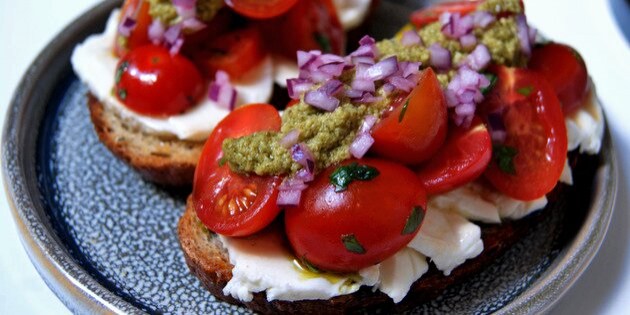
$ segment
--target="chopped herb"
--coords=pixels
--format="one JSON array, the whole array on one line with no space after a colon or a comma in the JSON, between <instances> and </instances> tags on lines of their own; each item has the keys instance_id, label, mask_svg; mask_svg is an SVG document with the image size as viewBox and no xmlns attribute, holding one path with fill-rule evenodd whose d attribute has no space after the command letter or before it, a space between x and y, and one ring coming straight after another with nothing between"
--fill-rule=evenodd
<instances>
[{"instance_id":1,"label":"chopped herb","mask_svg":"<svg viewBox=\"0 0 630 315\"><path fill-rule=\"evenodd\" d=\"M156 56L155 56L151 58L151 62L153 65L157 65L160 61L160 58Z\"/></svg>"},{"instance_id":2,"label":"chopped herb","mask_svg":"<svg viewBox=\"0 0 630 315\"><path fill-rule=\"evenodd\" d=\"M497 164L500 170L508 174L515 175L516 173L514 163L514 157L518 154L518 150L513 147L501 145L495 145L493 148L493 157Z\"/></svg>"},{"instance_id":3,"label":"chopped herb","mask_svg":"<svg viewBox=\"0 0 630 315\"><path fill-rule=\"evenodd\" d=\"M485 73L483 74L490 82L488 86L480 90L483 95L485 95L495 86L498 79L498 78L495 74L491 73Z\"/></svg>"},{"instance_id":4,"label":"chopped herb","mask_svg":"<svg viewBox=\"0 0 630 315\"><path fill-rule=\"evenodd\" d=\"M218 166L220 167L224 166L227 161L228 160L224 157L221 157L218 161Z\"/></svg>"},{"instance_id":5,"label":"chopped herb","mask_svg":"<svg viewBox=\"0 0 630 315\"><path fill-rule=\"evenodd\" d=\"M128 61L123 61L116 70L115 78L115 82L116 84L120 83L122 76L128 67L129 65Z\"/></svg>"},{"instance_id":6,"label":"chopped herb","mask_svg":"<svg viewBox=\"0 0 630 315\"><path fill-rule=\"evenodd\" d=\"M347 250L353 253L360 254L365 254L366 252L365 248L359 243L354 234L346 234L341 236L341 240Z\"/></svg>"},{"instance_id":7,"label":"chopped herb","mask_svg":"<svg viewBox=\"0 0 630 315\"><path fill-rule=\"evenodd\" d=\"M329 38L325 35L321 33L317 32L313 34L315 40L321 48L323 52L331 52L332 50L331 44Z\"/></svg>"},{"instance_id":8,"label":"chopped herb","mask_svg":"<svg viewBox=\"0 0 630 315\"><path fill-rule=\"evenodd\" d=\"M406 113L410 100L411 99L407 99L403 106L399 115L398 120L399 123L402 122L403 119Z\"/></svg>"},{"instance_id":9,"label":"chopped herb","mask_svg":"<svg viewBox=\"0 0 630 315\"><path fill-rule=\"evenodd\" d=\"M424 218L425 212L425 210L420 206L414 206L409 216L403 229L401 234L405 235L406 234L411 234L415 232L421 224Z\"/></svg>"},{"instance_id":10,"label":"chopped herb","mask_svg":"<svg viewBox=\"0 0 630 315\"><path fill-rule=\"evenodd\" d=\"M314 273L322 273L322 271L313 265L304 257L302 257L299 262L300 266L304 267L307 270Z\"/></svg>"},{"instance_id":11,"label":"chopped herb","mask_svg":"<svg viewBox=\"0 0 630 315\"><path fill-rule=\"evenodd\" d=\"M340 192L346 190L349 184L356 180L367 181L372 179L379 175L379 171L375 168L367 165L361 165L356 162L354 162L348 165L338 167L330 176L330 181L335 187L335 192Z\"/></svg>"},{"instance_id":12,"label":"chopped herb","mask_svg":"<svg viewBox=\"0 0 630 315\"><path fill-rule=\"evenodd\" d=\"M125 100L127 96L127 92L126 89L119 88L117 91L118 97L123 101Z\"/></svg>"},{"instance_id":13,"label":"chopped herb","mask_svg":"<svg viewBox=\"0 0 630 315\"><path fill-rule=\"evenodd\" d=\"M518 93L526 97L528 97L531 93L533 90L534 89L530 86L524 86L526 87L522 87L518 89L517 88L517 93Z\"/></svg>"}]
</instances>

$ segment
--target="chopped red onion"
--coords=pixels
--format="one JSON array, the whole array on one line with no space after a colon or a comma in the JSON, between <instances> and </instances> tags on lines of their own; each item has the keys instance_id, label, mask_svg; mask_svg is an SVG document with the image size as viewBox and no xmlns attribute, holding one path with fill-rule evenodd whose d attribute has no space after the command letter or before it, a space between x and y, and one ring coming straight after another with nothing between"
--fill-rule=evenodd
<instances>
[{"instance_id":1,"label":"chopped red onion","mask_svg":"<svg viewBox=\"0 0 630 315\"><path fill-rule=\"evenodd\" d=\"M173 45L177 40L177 39L181 37L181 26L180 24L176 24L168 28L164 34L164 38L168 44Z\"/></svg>"},{"instance_id":2,"label":"chopped red onion","mask_svg":"<svg viewBox=\"0 0 630 315\"><path fill-rule=\"evenodd\" d=\"M205 28L206 24L197 19L193 17L191 18L184 19L181 23L184 30L185 29L192 32L196 32Z\"/></svg>"},{"instance_id":3,"label":"chopped red onion","mask_svg":"<svg viewBox=\"0 0 630 315\"><path fill-rule=\"evenodd\" d=\"M365 116L361 124L360 128L358 132L361 133L369 133L370 131L377 121L377 119L375 116L371 115L366 115L368 116Z\"/></svg>"},{"instance_id":4,"label":"chopped red onion","mask_svg":"<svg viewBox=\"0 0 630 315\"><path fill-rule=\"evenodd\" d=\"M385 95L389 95L396 90L396 88L393 84L389 83L385 83L381 88Z\"/></svg>"},{"instance_id":5,"label":"chopped red onion","mask_svg":"<svg viewBox=\"0 0 630 315\"><path fill-rule=\"evenodd\" d=\"M489 83L488 79L483 75L476 72L464 65L459 70L449 83L444 91L448 108L454 108L452 117L455 123L460 126L469 126L471 122L476 109L476 104L483 102L483 95L480 89L487 87Z\"/></svg>"},{"instance_id":6,"label":"chopped red onion","mask_svg":"<svg viewBox=\"0 0 630 315\"><path fill-rule=\"evenodd\" d=\"M349 150L352 156L359 159L363 157L368 151L374 142L373 137L368 133L359 133L353 141L350 146Z\"/></svg>"},{"instance_id":7,"label":"chopped red onion","mask_svg":"<svg viewBox=\"0 0 630 315\"><path fill-rule=\"evenodd\" d=\"M159 45L162 43L165 31L165 27L163 23L158 19L154 19L150 25L148 29L148 36L151 41L154 45Z\"/></svg>"},{"instance_id":8,"label":"chopped red onion","mask_svg":"<svg viewBox=\"0 0 630 315\"><path fill-rule=\"evenodd\" d=\"M295 129L287 133L279 142L280 145L288 149L292 147L294 145L299 141L299 134L300 134L299 130Z\"/></svg>"},{"instance_id":9,"label":"chopped red onion","mask_svg":"<svg viewBox=\"0 0 630 315\"><path fill-rule=\"evenodd\" d=\"M352 81L351 86L352 89L357 91L366 92L375 92L375 84L374 80L357 77Z\"/></svg>"},{"instance_id":10,"label":"chopped red onion","mask_svg":"<svg viewBox=\"0 0 630 315\"><path fill-rule=\"evenodd\" d=\"M344 94L348 97L352 99L356 98L360 98L363 95L364 91L353 89L347 89Z\"/></svg>"},{"instance_id":11,"label":"chopped red onion","mask_svg":"<svg viewBox=\"0 0 630 315\"><path fill-rule=\"evenodd\" d=\"M321 52L317 51L308 51L310 52L302 51L297 51L297 64L299 69L301 70L305 70L308 65L314 61L316 59L318 55L321 55Z\"/></svg>"},{"instance_id":12,"label":"chopped red onion","mask_svg":"<svg viewBox=\"0 0 630 315\"><path fill-rule=\"evenodd\" d=\"M300 99L301 95L309 90L313 86L313 82L309 79L293 78L291 79L287 79L287 88L288 94L291 99Z\"/></svg>"},{"instance_id":13,"label":"chopped red onion","mask_svg":"<svg viewBox=\"0 0 630 315\"><path fill-rule=\"evenodd\" d=\"M490 13L491 12L485 11L477 11L473 13L470 14L473 18L473 22L474 26L482 28L485 28L496 20L495 16Z\"/></svg>"},{"instance_id":14,"label":"chopped red onion","mask_svg":"<svg viewBox=\"0 0 630 315\"><path fill-rule=\"evenodd\" d=\"M439 20L442 26L441 30L444 35L450 38L457 39L464 35L469 34L472 30L474 25L473 16L467 15L462 17L459 13L444 12L440 15Z\"/></svg>"},{"instance_id":15,"label":"chopped red onion","mask_svg":"<svg viewBox=\"0 0 630 315\"><path fill-rule=\"evenodd\" d=\"M228 74L222 70L218 70L215 75L215 80L210 83L209 90L209 99L217 103L220 107L228 109L233 110L235 106L237 97L237 92L230 83Z\"/></svg>"},{"instance_id":16,"label":"chopped red onion","mask_svg":"<svg viewBox=\"0 0 630 315\"><path fill-rule=\"evenodd\" d=\"M362 96L358 98L351 98L351 101L355 103L373 103L381 100L382 98L378 96L374 96L372 93L368 92L363 92Z\"/></svg>"},{"instance_id":17,"label":"chopped red onion","mask_svg":"<svg viewBox=\"0 0 630 315\"><path fill-rule=\"evenodd\" d=\"M531 49L532 43L530 40L530 32L525 15L524 14L520 14L516 16L517 36L519 40L520 46L521 51L527 56L531 55Z\"/></svg>"},{"instance_id":18,"label":"chopped red onion","mask_svg":"<svg viewBox=\"0 0 630 315\"><path fill-rule=\"evenodd\" d=\"M169 50L169 53L174 56L178 54L182 46L183 46L184 40L183 38L180 38L176 39L175 43L172 44Z\"/></svg>"},{"instance_id":19,"label":"chopped red onion","mask_svg":"<svg viewBox=\"0 0 630 315\"><path fill-rule=\"evenodd\" d=\"M301 197L302 190L296 190L279 190L277 199L276 204L279 206L295 206L299 205Z\"/></svg>"},{"instance_id":20,"label":"chopped red onion","mask_svg":"<svg viewBox=\"0 0 630 315\"><path fill-rule=\"evenodd\" d=\"M303 181L304 182L309 182L313 180L314 178L314 172L309 172L306 168L302 168L296 172L295 177L295 178Z\"/></svg>"},{"instance_id":21,"label":"chopped red onion","mask_svg":"<svg viewBox=\"0 0 630 315\"><path fill-rule=\"evenodd\" d=\"M354 65L361 64L365 64L372 65L376 62L374 58L375 57L363 56L350 56L350 63Z\"/></svg>"},{"instance_id":22,"label":"chopped red onion","mask_svg":"<svg viewBox=\"0 0 630 315\"><path fill-rule=\"evenodd\" d=\"M125 37L129 37L131 32L135 27L137 23L135 19L130 16L125 16L122 21L118 26L118 31L121 35Z\"/></svg>"},{"instance_id":23,"label":"chopped red onion","mask_svg":"<svg viewBox=\"0 0 630 315\"><path fill-rule=\"evenodd\" d=\"M345 62L330 62L332 63L323 64L318 67L318 70L324 72L324 73L334 77L337 77L341 75L345 67Z\"/></svg>"},{"instance_id":24,"label":"chopped red onion","mask_svg":"<svg viewBox=\"0 0 630 315\"><path fill-rule=\"evenodd\" d=\"M381 80L386 78L398 71L398 65L396 56L391 56L381 60L368 68L365 74L365 77L374 80Z\"/></svg>"},{"instance_id":25,"label":"chopped red onion","mask_svg":"<svg viewBox=\"0 0 630 315\"><path fill-rule=\"evenodd\" d=\"M307 186L304 181L299 179L295 177L286 177L278 187L279 192L280 191L295 190L302 190L306 188L307 188Z\"/></svg>"},{"instance_id":26,"label":"chopped red onion","mask_svg":"<svg viewBox=\"0 0 630 315\"><path fill-rule=\"evenodd\" d=\"M310 173L314 173L315 167L315 159L313 153L309 149L305 143L299 143L291 146L291 155L293 160L297 163L301 165Z\"/></svg>"},{"instance_id":27,"label":"chopped red onion","mask_svg":"<svg viewBox=\"0 0 630 315\"><path fill-rule=\"evenodd\" d=\"M417 74L419 74L419 69L421 65L421 62L412 62L403 61L399 62L399 67L402 71L401 76L405 78L409 78L409 76Z\"/></svg>"},{"instance_id":28,"label":"chopped red onion","mask_svg":"<svg viewBox=\"0 0 630 315\"><path fill-rule=\"evenodd\" d=\"M439 70L447 70L451 68L451 52L443 47L438 43L434 43L429 47L430 55L430 61L432 66Z\"/></svg>"},{"instance_id":29,"label":"chopped red onion","mask_svg":"<svg viewBox=\"0 0 630 315\"><path fill-rule=\"evenodd\" d=\"M421 37L418 34L415 30L408 30L403 33L400 41L403 46L422 45L423 45Z\"/></svg>"},{"instance_id":30,"label":"chopped red onion","mask_svg":"<svg viewBox=\"0 0 630 315\"><path fill-rule=\"evenodd\" d=\"M376 43L375 39L371 37L368 35L364 35L359 41L359 45L365 46L368 45L373 45Z\"/></svg>"},{"instance_id":31,"label":"chopped red onion","mask_svg":"<svg viewBox=\"0 0 630 315\"><path fill-rule=\"evenodd\" d=\"M493 143L503 143L505 140L507 135L505 126L503 120L503 115L499 112L492 112L487 115L488 128L492 139Z\"/></svg>"},{"instance_id":32,"label":"chopped red onion","mask_svg":"<svg viewBox=\"0 0 630 315\"><path fill-rule=\"evenodd\" d=\"M487 47L482 44L478 44L475 48L467 57L463 59L461 65L466 65L471 69L475 71L479 71L485 68L489 64L491 60L491 56L489 51Z\"/></svg>"},{"instance_id":33,"label":"chopped red onion","mask_svg":"<svg viewBox=\"0 0 630 315\"><path fill-rule=\"evenodd\" d=\"M306 103L314 107L330 112L335 110L339 105L340 101L336 98L330 95L319 89L313 90L306 92L304 99Z\"/></svg>"},{"instance_id":34,"label":"chopped red onion","mask_svg":"<svg viewBox=\"0 0 630 315\"><path fill-rule=\"evenodd\" d=\"M190 18L194 18L196 15L196 0L172 0L172 2L179 16L184 20Z\"/></svg>"},{"instance_id":35,"label":"chopped red onion","mask_svg":"<svg viewBox=\"0 0 630 315\"><path fill-rule=\"evenodd\" d=\"M476 43L477 45L477 40L474 34L467 34L459 38L460 43L464 49L469 49L475 47Z\"/></svg>"},{"instance_id":36,"label":"chopped red onion","mask_svg":"<svg viewBox=\"0 0 630 315\"><path fill-rule=\"evenodd\" d=\"M326 94L330 96L334 96L336 95L343 90L343 83L340 81L336 79L332 79L327 81L317 90L320 90Z\"/></svg>"}]
</instances>

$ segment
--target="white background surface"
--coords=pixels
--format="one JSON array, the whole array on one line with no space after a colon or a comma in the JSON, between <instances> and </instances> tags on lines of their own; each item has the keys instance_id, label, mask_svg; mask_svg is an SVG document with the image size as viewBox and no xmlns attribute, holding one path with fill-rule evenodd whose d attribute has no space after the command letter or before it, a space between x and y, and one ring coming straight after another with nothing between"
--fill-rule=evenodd
<instances>
[{"instance_id":1,"label":"white background surface","mask_svg":"<svg viewBox=\"0 0 630 315\"><path fill-rule=\"evenodd\" d=\"M624 39L619 27L612 18L612 2L626 17L630 16L628 5L624 0L526 0L526 11L531 22L550 38L570 44L578 50L585 59L608 118L620 163L620 183L615 212L608 234L600 251L582 277L551 312L555 314L630 314L630 223L628 190L630 175L630 46ZM13 1L1 0L0 7L0 118L3 124L6 110L12 94L26 68L39 52L62 28L96 3L96 0L71 1L29 0ZM43 282L30 262L19 240L5 195L0 193L0 314L61 314L69 312Z\"/></svg>"}]
</instances>

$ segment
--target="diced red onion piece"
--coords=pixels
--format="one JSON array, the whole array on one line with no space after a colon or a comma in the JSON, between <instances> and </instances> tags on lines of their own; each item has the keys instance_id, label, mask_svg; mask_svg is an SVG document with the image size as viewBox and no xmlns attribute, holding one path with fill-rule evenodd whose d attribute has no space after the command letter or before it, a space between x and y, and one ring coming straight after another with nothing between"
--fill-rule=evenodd
<instances>
[{"instance_id":1,"label":"diced red onion piece","mask_svg":"<svg viewBox=\"0 0 630 315\"><path fill-rule=\"evenodd\" d=\"M415 30L408 30L403 33L401 39L401 43L403 46L422 45L423 45L421 37L418 34Z\"/></svg>"},{"instance_id":2,"label":"diced red onion piece","mask_svg":"<svg viewBox=\"0 0 630 315\"><path fill-rule=\"evenodd\" d=\"M365 74L365 77L374 80L381 80L386 78L398 71L398 65L396 56L392 56L385 58L373 65L368 68Z\"/></svg>"},{"instance_id":3,"label":"diced red onion piece","mask_svg":"<svg viewBox=\"0 0 630 315\"><path fill-rule=\"evenodd\" d=\"M396 90L396 88L393 84L389 83L385 83L381 88L385 95L389 95ZM358 97L360 96L355 96Z\"/></svg>"},{"instance_id":4,"label":"diced red onion piece","mask_svg":"<svg viewBox=\"0 0 630 315\"><path fill-rule=\"evenodd\" d=\"M297 163L301 165L305 168L311 173L315 172L314 171L315 165L315 159L313 154L306 145L305 143L299 143L291 146L291 155L293 160Z\"/></svg>"},{"instance_id":5,"label":"diced red onion piece","mask_svg":"<svg viewBox=\"0 0 630 315\"><path fill-rule=\"evenodd\" d=\"M430 55L430 59L431 65L440 70L448 70L451 66L451 55L450 51L444 48L438 43L434 43L429 47Z\"/></svg>"},{"instance_id":6,"label":"diced red onion piece","mask_svg":"<svg viewBox=\"0 0 630 315\"><path fill-rule=\"evenodd\" d=\"M352 98L351 101L355 103L373 103L381 100L383 98L376 96L375 97L372 93L368 92L363 92L362 96L358 98Z\"/></svg>"},{"instance_id":7,"label":"diced red onion piece","mask_svg":"<svg viewBox=\"0 0 630 315\"><path fill-rule=\"evenodd\" d=\"M192 17L191 18L187 18L182 21L182 25L183 29L185 29L189 31L196 32L205 28L206 26L207 25L196 18Z\"/></svg>"},{"instance_id":8,"label":"diced red onion piece","mask_svg":"<svg viewBox=\"0 0 630 315\"><path fill-rule=\"evenodd\" d=\"M360 128L358 132L361 133L369 133L370 131L377 121L377 119L375 116L371 115L366 115L368 116L365 116L361 124Z\"/></svg>"},{"instance_id":9,"label":"diced red onion piece","mask_svg":"<svg viewBox=\"0 0 630 315\"><path fill-rule=\"evenodd\" d=\"M118 26L118 31L121 35L125 37L129 37L132 30L135 28L136 24L136 20L129 16L125 16L122 21Z\"/></svg>"},{"instance_id":10,"label":"diced red onion piece","mask_svg":"<svg viewBox=\"0 0 630 315\"><path fill-rule=\"evenodd\" d=\"M295 129L287 133L279 142L280 145L288 149L298 142L300 133L299 130Z\"/></svg>"},{"instance_id":11,"label":"diced red onion piece","mask_svg":"<svg viewBox=\"0 0 630 315\"><path fill-rule=\"evenodd\" d=\"M346 89L344 95L352 99L356 98L360 98L363 95L364 91L352 89Z\"/></svg>"},{"instance_id":12,"label":"diced red onion piece","mask_svg":"<svg viewBox=\"0 0 630 315\"><path fill-rule=\"evenodd\" d=\"M375 39L369 36L370 35L364 35L359 41L359 45L363 45L361 46L368 45L373 45L376 43Z\"/></svg>"},{"instance_id":13,"label":"diced red onion piece","mask_svg":"<svg viewBox=\"0 0 630 315\"><path fill-rule=\"evenodd\" d=\"M279 192L280 191L295 190L302 190L306 188L307 188L307 186L303 180L299 179L296 177L286 177L278 187Z\"/></svg>"},{"instance_id":14,"label":"diced red onion piece","mask_svg":"<svg viewBox=\"0 0 630 315\"><path fill-rule=\"evenodd\" d=\"M531 55L531 46L529 32L529 27L528 27L525 15L521 14L516 16L517 36L519 40L520 46L521 51L527 56Z\"/></svg>"},{"instance_id":15,"label":"diced red onion piece","mask_svg":"<svg viewBox=\"0 0 630 315\"><path fill-rule=\"evenodd\" d=\"M173 56L178 54L180 50L183 45L184 41L184 39L180 37L175 40L175 43L173 43L169 50L169 53Z\"/></svg>"},{"instance_id":16,"label":"diced red onion piece","mask_svg":"<svg viewBox=\"0 0 630 315\"><path fill-rule=\"evenodd\" d=\"M464 35L470 33L472 30L474 25L473 16L467 15L462 17L459 13L444 12L439 16L439 21L442 25L441 30L444 35L450 38L457 39Z\"/></svg>"},{"instance_id":17,"label":"diced red onion piece","mask_svg":"<svg viewBox=\"0 0 630 315\"><path fill-rule=\"evenodd\" d=\"M416 82L402 77L394 76L396 77L392 77L388 78L388 82L395 86L396 88L405 92L411 92L412 89L416 86Z\"/></svg>"},{"instance_id":18,"label":"diced red onion piece","mask_svg":"<svg viewBox=\"0 0 630 315\"><path fill-rule=\"evenodd\" d=\"M172 2L179 16L183 19L192 18L190 17L195 17L196 13L196 0L173 0Z\"/></svg>"},{"instance_id":19,"label":"diced red onion piece","mask_svg":"<svg viewBox=\"0 0 630 315\"><path fill-rule=\"evenodd\" d=\"M299 99L303 93L307 92L313 85L313 84L309 79L293 78L291 79L287 79L287 88L288 94L291 99Z\"/></svg>"},{"instance_id":20,"label":"diced red onion piece","mask_svg":"<svg viewBox=\"0 0 630 315\"><path fill-rule=\"evenodd\" d=\"M473 13L472 14L474 26L482 28L485 28L496 20L496 18L490 12L486 11L477 11Z\"/></svg>"},{"instance_id":21,"label":"diced red onion piece","mask_svg":"<svg viewBox=\"0 0 630 315\"><path fill-rule=\"evenodd\" d=\"M477 44L477 40L474 34L467 34L459 38L460 43L464 49L469 49L473 47Z\"/></svg>"},{"instance_id":22,"label":"diced red onion piece","mask_svg":"<svg viewBox=\"0 0 630 315\"><path fill-rule=\"evenodd\" d=\"M368 133L359 133L355 138L351 144L349 150L352 156L359 159L363 157L368 151L374 142L373 137Z\"/></svg>"},{"instance_id":23,"label":"diced red onion piece","mask_svg":"<svg viewBox=\"0 0 630 315\"><path fill-rule=\"evenodd\" d=\"M317 58L318 57L311 52L301 51L297 51L297 60L298 66L300 70L304 70L307 66Z\"/></svg>"},{"instance_id":24,"label":"diced red onion piece","mask_svg":"<svg viewBox=\"0 0 630 315\"><path fill-rule=\"evenodd\" d=\"M150 25L148 29L148 36L151 41L154 45L160 45L163 40L164 35L165 31L165 27L159 19L154 19Z\"/></svg>"},{"instance_id":25,"label":"diced red onion piece","mask_svg":"<svg viewBox=\"0 0 630 315\"><path fill-rule=\"evenodd\" d=\"M306 92L304 99L306 103L314 107L327 111L334 111L339 105L340 101L336 98L324 92L319 89L313 90Z\"/></svg>"},{"instance_id":26,"label":"diced red onion piece","mask_svg":"<svg viewBox=\"0 0 630 315\"><path fill-rule=\"evenodd\" d=\"M232 110L234 109L236 103L237 93L235 89L232 86L229 81L229 75L225 72L219 69L215 75L215 80L210 84L209 91L209 99L217 103L220 107Z\"/></svg>"},{"instance_id":27,"label":"diced red onion piece","mask_svg":"<svg viewBox=\"0 0 630 315\"><path fill-rule=\"evenodd\" d=\"M313 171L309 172L306 168L302 168L296 172L295 177L295 178L303 181L304 182L309 182L313 180L314 178L314 173Z\"/></svg>"},{"instance_id":28,"label":"diced red onion piece","mask_svg":"<svg viewBox=\"0 0 630 315\"><path fill-rule=\"evenodd\" d=\"M365 92L375 92L375 84L373 80L364 78L363 78L358 77L353 80L351 84L351 88L354 90Z\"/></svg>"},{"instance_id":29,"label":"diced red onion piece","mask_svg":"<svg viewBox=\"0 0 630 315\"><path fill-rule=\"evenodd\" d=\"M480 44L475 47L475 49L461 62L470 68L475 71L479 71L485 68L489 64L491 60L491 56L489 50L484 44Z\"/></svg>"},{"instance_id":30,"label":"diced red onion piece","mask_svg":"<svg viewBox=\"0 0 630 315\"><path fill-rule=\"evenodd\" d=\"M302 191L300 190L279 190L276 204L279 206L295 206L299 205Z\"/></svg>"},{"instance_id":31,"label":"diced red onion piece","mask_svg":"<svg viewBox=\"0 0 630 315\"><path fill-rule=\"evenodd\" d=\"M164 34L164 38L167 42L167 43L171 45L175 44L176 40L181 36L181 24L177 24L170 27L166 30Z\"/></svg>"},{"instance_id":32,"label":"diced red onion piece","mask_svg":"<svg viewBox=\"0 0 630 315\"><path fill-rule=\"evenodd\" d=\"M401 76L405 78L409 78L409 76L414 75L419 73L419 69L421 65L421 62L411 62L401 61L403 62L399 62L399 67L402 71Z\"/></svg>"},{"instance_id":33,"label":"diced red onion piece","mask_svg":"<svg viewBox=\"0 0 630 315\"><path fill-rule=\"evenodd\" d=\"M327 81L318 89L320 90L328 95L333 96L337 95L337 94L343 90L343 83L340 81L336 79L332 79Z\"/></svg>"},{"instance_id":34,"label":"diced red onion piece","mask_svg":"<svg viewBox=\"0 0 630 315\"><path fill-rule=\"evenodd\" d=\"M475 104L471 102L472 103L465 103L460 105L455 108L455 112L459 115L466 116L470 115L474 115L475 110L476 108Z\"/></svg>"},{"instance_id":35,"label":"diced red onion piece","mask_svg":"<svg viewBox=\"0 0 630 315\"><path fill-rule=\"evenodd\" d=\"M345 66L345 62L330 62L332 63L323 64L318 67L318 70L323 72L334 77L340 76L341 75L343 71Z\"/></svg>"}]
</instances>

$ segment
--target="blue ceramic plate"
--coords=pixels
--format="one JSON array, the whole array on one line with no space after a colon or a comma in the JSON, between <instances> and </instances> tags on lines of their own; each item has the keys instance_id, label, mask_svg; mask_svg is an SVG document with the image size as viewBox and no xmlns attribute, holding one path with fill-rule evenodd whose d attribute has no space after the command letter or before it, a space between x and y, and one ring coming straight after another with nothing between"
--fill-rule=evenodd
<instances>
[{"instance_id":1,"label":"blue ceramic plate","mask_svg":"<svg viewBox=\"0 0 630 315\"><path fill-rule=\"evenodd\" d=\"M98 141L91 124L86 104L86 89L72 72L68 59L74 46L90 34L102 31L110 11L119 3L110 1L99 5L66 28L38 57L26 74L9 109L2 140L3 171L10 201L26 248L33 262L48 285L71 310L79 312L218 313L249 312L244 309L216 301L188 271L176 237L176 224L185 207L185 192L173 193L142 180L133 170L117 159ZM601 155L581 160L575 186L563 189L563 197L551 202L542 221L532 226L532 231L486 269L462 284L450 288L436 299L412 311L417 313L432 312L479 313L502 312L537 312L547 310L568 288L587 266L601 243L610 219L616 187L616 166L611 142L607 133ZM372 34L387 36L401 25L390 21L404 21L408 8L385 1L375 16L380 28ZM565 216L569 208L572 216Z\"/></svg>"}]
</instances>

